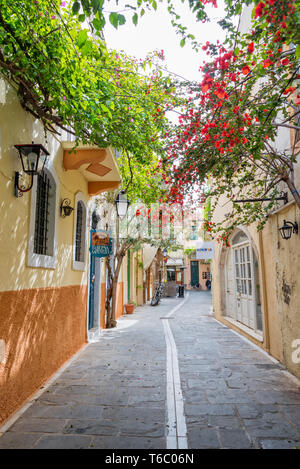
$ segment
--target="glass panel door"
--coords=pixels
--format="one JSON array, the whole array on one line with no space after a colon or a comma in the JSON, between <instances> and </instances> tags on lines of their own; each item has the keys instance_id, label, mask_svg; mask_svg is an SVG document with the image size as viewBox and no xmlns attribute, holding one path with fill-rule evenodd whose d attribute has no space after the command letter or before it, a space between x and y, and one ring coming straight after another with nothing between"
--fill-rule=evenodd
<instances>
[{"instance_id":1,"label":"glass panel door","mask_svg":"<svg viewBox=\"0 0 300 469\"><path fill-rule=\"evenodd\" d=\"M234 268L236 292L236 302L237 320L248 326L248 327L255 328L254 315L254 289L253 266L252 251L250 245L248 244L234 248Z\"/></svg>"}]
</instances>

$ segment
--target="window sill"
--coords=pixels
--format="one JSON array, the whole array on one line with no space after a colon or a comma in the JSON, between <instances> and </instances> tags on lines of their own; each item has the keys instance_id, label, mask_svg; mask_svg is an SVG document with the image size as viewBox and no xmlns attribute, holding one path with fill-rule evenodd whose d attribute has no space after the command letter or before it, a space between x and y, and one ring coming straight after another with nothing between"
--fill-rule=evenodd
<instances>
[{"instance_id":1,"label":"window sill","mask_svg":"<svg viewBox=\"0 0 300 469\"><path fill-rule=\"evenodd\" d=\"M29 253L27 266L29 267L44 268L52 269L56 270L56 258L53 256L42 255L31 253Z\"/></svg>"},{"instance_id":2,"label":"window sill","mask_svg":"<svg viewBox=\"0 0 300 469\"><path fill-rule=\"evenodd\" d=\"M257 332L245 325L240 322L235 320L228 316L223 316L225 320L229 322L237 327L244 332L258 341L262 343L263 343L264 339L263 334L262 332Z\"/></svg>"},{"instance_id":3,"label":"window sill","mask_svg":"<svg viewBox=\"0 0 300 469\"><path fill-rule=\"evenodd\" d=\"M86 271L86 263L84 262L74 261L73 259L72 268L73 270L78 271Z\"/></svg>"}]
</instances>

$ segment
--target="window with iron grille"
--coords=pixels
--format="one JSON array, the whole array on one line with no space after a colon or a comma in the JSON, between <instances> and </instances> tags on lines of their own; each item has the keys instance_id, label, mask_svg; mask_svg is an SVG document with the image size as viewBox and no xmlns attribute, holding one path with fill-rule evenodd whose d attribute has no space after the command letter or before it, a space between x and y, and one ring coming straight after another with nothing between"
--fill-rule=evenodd
<instances>
[{"instance_id":1,"label":"window with iron grille","mask_svg":"<svg viewBox=\"0 0 300 469\"><path fill-rule=\"evenodd\" d=\"M86 268L85 264L86 256L86 240L87 232L86 234L87 226L87 209L84 194L78 192L75 197L75 209L74 228L73 251L73 269L82 271Z\"/></svg>"},{"instance_id":2,"label":"window with iron grille","mask_svg":"<svg viewBox=\"0 0 300 469\"><path fill-rule=\"evenodd\" d=\"M76 226L75 249L75 261L80 262L84 262L85 252L85 208L82 201L77 202L77 211Z\"/></svg>"},{"instance_id":3,"label":"window with iron grille","mask_svg":"<svg viewBox=\"0 0 300 469\"><path fill-rule=\"evenodd\" d=\"M35 219L34 242L34 247L33 251L35 254L48 255L49 253L49 224L50 214L49 199L51 188L50 179L44 171L37 176L37 187L36 204Z\"/></svg>"},{"instance_id":4,"label":"window with iron grille","mask_svg":"<svg viewBox=\"0 0 300 469\"><path fill-rule=\"evenodd\" d=\"M30 219L29 226L28 249L27 265L31 267L46 268L56 269L57 241L57 222L59 202L58 198L59 190L59 180L54 168L45 167L42 173L41 173L34 178L31 194L30 207Z\"/></svg>"}]
</instances>

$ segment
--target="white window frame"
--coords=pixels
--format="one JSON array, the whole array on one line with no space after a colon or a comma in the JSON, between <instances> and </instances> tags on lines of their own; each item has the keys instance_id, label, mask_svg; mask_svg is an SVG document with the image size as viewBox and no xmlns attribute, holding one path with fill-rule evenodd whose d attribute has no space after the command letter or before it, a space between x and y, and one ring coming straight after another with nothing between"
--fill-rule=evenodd
<instances>
[{"instance_id":1,"label":"white window frame","mask_svg":"<svg viewBox=\"0 0 300 469\"><path fill-rule=\"evenodd\" d=\"M86 270L87 251L88 231L87 233L88 219L88 213L87 202L85 196L82 192L77 192L75 196L75 203L73 233L73 251L72 266L73 270L84 271ZM76 261L75 257L76 251L76 236L77 218L77 214L78 202L83 203L85 210L85 226L83 231L84 233L84 243L83 241L84 249L84 261Z\"/></svg>"},{"instance_id":2,"label":"white window frame","mask_svg":"<svg viewBox=\"0 0 300 469\"><path fill-rule=\"evenodd\" d=\"M27 266L32 267L56 269L57 253L57 224L59 205L59 180L56 172L53 166L44 168L50 174L54 181L55 185L55 194L54 209L51 217L49 223L54 223L54 227L52 241L52 255L46 255L34 253L35 220L36 216L37 188L37 177L34 177L33 186L31 190L30 220L29 231L28 254Z\"/></svg>"}]
</instances>

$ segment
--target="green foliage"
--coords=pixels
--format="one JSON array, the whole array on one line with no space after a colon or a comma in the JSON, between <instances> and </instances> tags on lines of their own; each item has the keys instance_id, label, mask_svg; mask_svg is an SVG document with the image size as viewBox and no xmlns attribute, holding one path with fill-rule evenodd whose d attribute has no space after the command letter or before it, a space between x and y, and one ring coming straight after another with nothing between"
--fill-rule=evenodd
<instances>
[{"instance_id":1,"label":"green foliage","mask_svg":"<svg viewBox=\"0 0 300 469\"><path fill-rule=\"evenodd\" d=\"M82 14L89 23L93 30L93 32L101 37L103 28L107 22L105 11L105 7L108 7L109 0L75 0L72 5L72 10L75 15ZM133 23L136 25L138 21L138 15L142 16L146 13L144 7L153 8L153 10L157 10L157 4L156 0L137 0L130 4L126 3L124 7L119 7L119 2L116 1L116 7L130 15ZM109 21L116 29L126 23L126 17L118 11L110 11L108 19ZM93 22L93 18L95 18L100 22L95 24ZM111 4L109 6L111 9Z\"/></svg>"},{"instance_id":2,"label":"green foliage","mask_svg":"<svg viewBox=\"0 0 300 469\"><path fill-rule=\"evenodd\" d=\"M116 29L125 24L128 18L136 25L140 18L144 16L147 10L158 11L158 3L162 3L163 0L155 1L157 0L134 0L130 3L127 1L123 3L117 0L114 6L107 0L74 0L72 6L72 10L74 14L84 18L87 22L95 35L102 37L102 31L108 20ZM183 47L187 39L195 50L198 50L199 44L193 35L188 32L188 28L181 24L181 18L177 11L177 3L171 0L167 0L168 9L173 27L180 38L180 46ZM204 2L197 0L187 0L186 2L198 21L200 22L209 20L208 16L206 12ZM98 22L93 22L95 18ZM182 4L186 1L182 0ZM114 11L110 11L113 7Z\"/></svg>"},{"instance_id":3,"label":"green foliage","mask_svg":"<svg viewBox=\"0 0 300 469\"><path fill-rule=\"evenodd\" d=\"M222 27L227 30L225 45L208 43L203 46L210 56L201 69L203 74L200 82L182 85L190 92L191 98L180 118L175 137L171 137L168 163L174 161L173 172L166 168L168 175L165 179L171 186L171 200L185 204L188 194L192 198L195 187L201 187L201 203L211 196L213 212L222 196L227 196L227 218L213 225L205 209L205 231L221 232L225 244L229 233L236 225L256 223L258 229L262 229L269 213L277 207L277 200L283 190L289 190L289 201L292 197L300 208L300 197L293 180L294 168L299 150L296 144L295 132L300 132L299 117L300 96L299 91L299 0L273 0L269 2L254 0L225 0L226 15L222 20ZM241 23L248 30L238 31L234 24L234 16L238 16L248 4L253 10L251 24ZM285 148L277 143L278 129L284 130L293 143ZM266 202L237 203L236 199L253 199L268 198ZM211 182L210 193L206 193L207 180Z\"/></svg>"},{"instance_id":4,"label":"green foliage","mask_svg":"<svg viewBox=\"0 0 300 469\"><path fill-rule=\"evenodd\" d=\"M187 248L184 250L184 254L188 256L189 257L193 257L196 253L196 248Z\"/></svg>"},{"instance_id":5,"label":"green foliage","mask_svg":"<svg viewBox=\"0 0 300 469\"><path fill-rule=\"evenodd\" d=\"M119 160L119 166L124 188L127 189L126 191L129 198L132 202L143 202L144 204L149 206L153 203L155 203L164 198L166 190L162 177L162 170L159 165L159 157L153 154L144 155L143 161L134 155L130 155L129 153L123 152L122 156Z\"/></svg>"},{"instance_id":6,"label":"green foliage","mask_svg":"<svg viewBox=\"0 0 300 469\"><path fill-rule=\"evenodd\" d=\"M155 68L157 56L152 55L142 62L114 51L107 51L102 36L92 36L89 29L84 27L81 16L103 7L103 1L88 1L74 2L71 6L59 0L28 0L24 1L0 0L0 71L9 83L17 90L22 106L36 118L41 120L46 129L58 134L61 129L67 129L77 137L77 142L89 143L104 147L111 145L117 149L124 149L134 155L139 162L150 159L153 152L161 153L163 137L169 126L165 111L176 105L175 89L169 77L164 76ZM95 15L92 21L93 27L102 28L103 24L101 15ZM118 14L116 25L123 24L125 20Z\"/></svg>"},{"instance_id":7,"label":"green foliage","mask_svg":"<svg viewBox=\"0 0 300 469\"><path fill-rule=\"evenodd\" d=\"M204 211L203 216L204 214L204 219L209 221L211 217L211 198L208 198L206 201L205 205L204 206Z\"/></svg>"}]
</instances>

